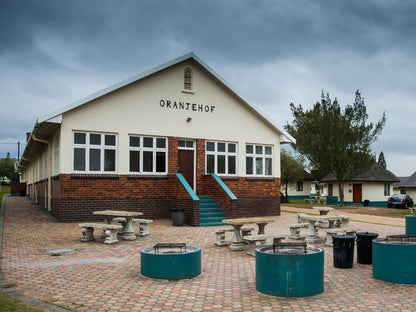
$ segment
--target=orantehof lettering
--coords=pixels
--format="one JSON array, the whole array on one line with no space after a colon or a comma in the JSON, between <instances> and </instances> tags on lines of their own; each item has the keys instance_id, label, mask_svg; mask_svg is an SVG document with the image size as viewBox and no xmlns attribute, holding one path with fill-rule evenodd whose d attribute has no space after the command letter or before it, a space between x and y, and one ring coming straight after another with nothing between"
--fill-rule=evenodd
<instances>
[{"instance_id":1,"label":"orantehof lettering","mask_svg":"<svg viewBox=\"0 0 416 312\"><path fill-rule=\"evenodd\" d=\"M211 105L206 105L187 102L181 101L174 101L161 99L160 101L160 105L162 108L173 109L185 110L198 112L202 112L213 113L215 109L215 106Z\"/></svg>"}]
</instances>

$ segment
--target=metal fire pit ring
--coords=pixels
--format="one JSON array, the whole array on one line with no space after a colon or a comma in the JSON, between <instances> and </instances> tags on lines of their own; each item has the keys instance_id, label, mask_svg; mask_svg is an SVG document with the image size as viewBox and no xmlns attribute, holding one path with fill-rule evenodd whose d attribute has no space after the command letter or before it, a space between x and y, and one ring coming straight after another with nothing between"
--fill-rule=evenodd
<instances>
[{"instance_id":1,"label":"metal fire pit ring","mask_svg":"<svg viewBox=\"0 0 416 312\"><path fill-rule=\"evenodd\" d=\"M412 235L392 235L385 238L379 238L372 241L373 263L373 277L388 282L403 284L416 284L416 236Z\"/></svg>"},{"instance_id":2,"label":"metal fire pit ring","mask_svg":"<svg viewBox=\"0 0 416 312\"><path fill-rule=\"evenodd\" d=\"M264 245L257 247L255 251L256 261L256 290L262 293L276 296L287 297L304 297L318 294L324 292L324 248L313 246L306 246L301 243L283 243L272 245Z\"/></svg>"},{"instance_id":3,"label":"metal fire pit ring","mask_svg":"<svg viewBox=\"0 0 416 312\"><path fill-rule=\"evenodd\" d=\"M148 277L162 279L176 280L197 277L201 272L201 248L196 246L187 245L180 243L159 243L152 247L148 247L141 250L141 274Z\"/></svg>"}]
</instances>

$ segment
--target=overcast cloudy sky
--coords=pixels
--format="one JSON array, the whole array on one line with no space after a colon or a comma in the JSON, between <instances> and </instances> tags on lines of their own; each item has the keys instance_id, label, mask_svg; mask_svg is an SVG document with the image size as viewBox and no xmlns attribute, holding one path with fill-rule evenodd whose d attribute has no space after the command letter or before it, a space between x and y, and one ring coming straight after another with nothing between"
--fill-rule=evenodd
<instances>
[{"instance_id":1,"label":"overcast cloudy sky","mask_svg":"<svg viewBox=\"0 0 416 312\"><path fill-rule=\"evenodd\" d=\"M373 147L374 153L384 152L389 170L399 176L408 176L416 171L416 34L416 0L348 0L343 1L325 0L220 0L216 1L148 0L0 0L0 157L5 157L7 152L17 158L17 141L21 142L21 155L24 147L25 133L32 130L37 117L189 52L193 51L237 91L245 99L282 127L293 118L288 104L301 104L305 108L311 108L320 98L322 89L342 105L353 103L355 90L359 89L364 97L370 121L378 122L385 110L387 120L383 133Z\"/></svg>"}]
</instances>

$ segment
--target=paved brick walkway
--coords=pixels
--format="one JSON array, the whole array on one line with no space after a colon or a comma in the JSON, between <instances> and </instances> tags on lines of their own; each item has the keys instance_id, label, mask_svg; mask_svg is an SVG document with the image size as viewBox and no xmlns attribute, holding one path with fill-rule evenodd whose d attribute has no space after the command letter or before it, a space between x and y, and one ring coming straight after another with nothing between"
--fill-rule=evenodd
<instances>
[{"instance_id":1,"label":"paved brick walkway","mask_svg":"<svg viewBox=\"0 0 416 312\"><path fill-rule=\"evenodd\" d=\"M360 265L355 261L352 269L334 269L332 248L323 245L323 237L317 245L325 248L325 289L323 293L312 297L288 298L265 295L255 290L255 258L243 252L231 252L228 247L214 247L213 227L199 228L186 226L173 227L170 220L156 220L150 227L150 235L133 241L125 241L112 245L106 245L100 240L84 243L80 242L81 233L77 223L58 223L41 210L26 197L5 197L4 230L1 267L4 278L3 282L13 287L5 289L20 295L22 300L50 311L72 310L79 311L265 311L416 311L416 285L405 285L383 282L372 277L372 265ZM194 278L176 281L151 279L140 275L140 249L151 246L159 242L181 242L202 247L202 274ZM351 225L363 231L377 232L382 236L405 233L404 227L352 221ZM296 214L283 212L281 216L274 217L275 222L266 226L266 232L288 234L287 223L296 223ZM71 249L71 252L57 256L47 252L55 249ZM227 242L231 240L231 233L227 233Z\"/></svg>"}]
</instances>

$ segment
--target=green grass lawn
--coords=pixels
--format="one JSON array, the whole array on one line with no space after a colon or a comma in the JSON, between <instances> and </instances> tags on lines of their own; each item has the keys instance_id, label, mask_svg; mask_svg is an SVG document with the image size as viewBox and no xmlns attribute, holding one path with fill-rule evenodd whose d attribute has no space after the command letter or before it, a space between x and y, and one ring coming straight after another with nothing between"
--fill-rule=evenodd
<instances>
[{"instance_id":1,"label":"green grass lawn","mask_svg":"<svg viewBox=\"0 0 416 312\"><path fill-rule=\"evenodd\" d=\"M341 211L352 213L373 215L389 217L401 218L405 218L405 216L410 214L410 209L403 209L372 206L367 207L359 206L349 206L329 205L336 209L338 214L343 212ZM306 204L301 200L291 200L290 203L280 204L283 206L298 208L311 209L312 213L312 206L324 206L326 205L310 204Z\"/></svg>"},{"instance_id":2,"label":"green grass lawn","mask_svg":"<svg viewBox=\"0 0 416 312\"><path fill-rule=\"evenodd\" d=\"M0 292L0 311L5 312L36 312L45 311L39 309L33 308L16 300L15 300Z\"/></svg>"}]
</instances>

